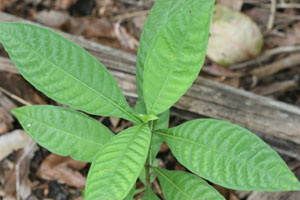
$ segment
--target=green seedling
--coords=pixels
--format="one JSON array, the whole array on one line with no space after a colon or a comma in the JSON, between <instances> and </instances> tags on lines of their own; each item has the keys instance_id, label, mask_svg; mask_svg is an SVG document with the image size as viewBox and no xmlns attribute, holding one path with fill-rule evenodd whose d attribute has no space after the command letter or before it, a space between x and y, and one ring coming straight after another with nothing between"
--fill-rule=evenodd
<instances>
[{"instance_id":1,"label":"green seedling","mask_svg":"<svg viewBox=\"0 0 300 200\"><path fill-rule=\"evenodd\" d=\"M211 200L224 199L206 180L224 187L236 190L280 191L299 190L300 184L279 155L258 137L246 129L228 122L214 119L196 119L168 129L169 109L187 90L196 78L204 62L214 0L157 0L150 13L142 34L137 59L137 86L139 97L135 110L130 107L113 77L103 65L85 50L51 30L33 25L20 23L0 23L0 40L11 59L26 80L50 98L73 109L44 105L25 106L12 111L28 134L39 144L54 153L64 156L70 155L74 159L92 163L87 179L85 191L85 200L114 200L133 199L136 182L139 176L146 188L143 200L154 200L160 198L151 190L151 183L154 179L153 175L158 177L164 197L168 200L191 200L206 199ZM184 172L159 168L155 158L163 141L166 142L175 158L191 172ZM134 122L133 126L116 135L96 120L77 110L94 115L119 117Z\"/></svg>"}]
</instances>

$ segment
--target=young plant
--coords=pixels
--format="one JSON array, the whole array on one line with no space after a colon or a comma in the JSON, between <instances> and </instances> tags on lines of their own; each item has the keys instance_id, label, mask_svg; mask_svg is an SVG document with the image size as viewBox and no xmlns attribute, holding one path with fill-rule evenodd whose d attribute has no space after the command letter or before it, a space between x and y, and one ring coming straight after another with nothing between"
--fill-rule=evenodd
<instances>
[{"instance_id":1,"label":"young plant","mask_svg":"<svg viewBox=\"0 0 300 200\"><path fill-rule=\"evenodd\" d=\"M179 126L168 129L169 109L186 91L196 79L204 61L214 0L157 0L150 13L143 31L138 52L137 67L137 86L139 97L135 112L127 103L120 89L106 68L82 48L50 30L29 24L15 23L0 23L0 40L12 60L25 79L49 97L72 108L96 115L120 117L133 122L134 126L116 135L96 120L76 110L46 105L25 106L12 111L28 134L42 146L54 153L65 156L69 155L76 160L92 162L91 168L88 175L85 192L85 200L113 200L132 199L135 192L135 184L138 177L144 182L146 189L143 199L159 199L151 188L154 173L158 178L164 195L167 200L225 199L201 177L218 185L237 190L284 191L300 189L300 184L277 153L255 135L243 128L225 121L210 119L198 119L187 122ZM166 170L156 167L155 158L163 141L167 143L176 159L192 173Z\"/></svg>"}]
</instances>

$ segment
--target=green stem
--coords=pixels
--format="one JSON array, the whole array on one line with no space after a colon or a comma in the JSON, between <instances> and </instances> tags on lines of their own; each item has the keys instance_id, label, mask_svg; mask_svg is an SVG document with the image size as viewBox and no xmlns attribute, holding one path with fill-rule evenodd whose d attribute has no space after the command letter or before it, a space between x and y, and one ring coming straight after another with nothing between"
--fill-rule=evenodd
<instances>
[{"instance_id":1,"label":"green stem","mask_svg":"<svg viewBox=\"0 0 300 200\"><path fill-rule=\"evenodd\" d=\"M151 157L151 147L152 143L153 127L153 121L150 121L149 124L151 132L151 139L149 149L148 151L148 155L145 166L146 182L146 186L149 185L150 187L150 173Z\"/></svg>"}]
</instances>

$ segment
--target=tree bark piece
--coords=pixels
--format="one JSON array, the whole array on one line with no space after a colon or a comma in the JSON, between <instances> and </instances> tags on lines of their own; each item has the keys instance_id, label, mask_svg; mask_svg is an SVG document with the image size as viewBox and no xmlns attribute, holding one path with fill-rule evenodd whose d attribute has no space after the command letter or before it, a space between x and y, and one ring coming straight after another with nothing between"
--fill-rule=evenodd
<instances>
[{"instance_id":1,"label":"tree bark piece","mask_svg":"<svg viewBox=\"0 0 300 200\"><path fill-rule=\"evenodd\" d=\"M204 116L227 120L241 125L255 132L260 134L265 138L278 138L290 144L294 144L298 148L300 141L300 109L296 107L248 92L221 84L210 80L199 77L194 84L189 90L173 107L179 111L183 111L183 119L188 113L192 113L192 117L200 116ZM87 40L79 37L63 33L64 36L86 49L103 63L110 71L116 79L124 93L129 98L137 98L135 83L135 64L136 56L108 47ZM4 22L21 21L25 20L0 12L0 21ZM12 63L7 59L1 57L0 62L0 66L5 65L10 67L10 71L14 71Z\"/></svg>"}]
</instances>

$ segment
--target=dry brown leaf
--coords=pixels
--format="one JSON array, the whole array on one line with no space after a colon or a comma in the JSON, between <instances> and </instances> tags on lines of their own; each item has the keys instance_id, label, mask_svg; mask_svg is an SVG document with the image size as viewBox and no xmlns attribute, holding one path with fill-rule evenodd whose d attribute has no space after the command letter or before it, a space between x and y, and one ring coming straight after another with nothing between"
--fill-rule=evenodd
<instances>
[{"instance_id":1,"label":"dry brown leaf","mask_svg":"<svg viewBox=\"0 0 300 200\"><path fill-rule=\"evenodd\" d=\"M18 151L14 159L18 162L12 162L6 159L0 163L0 190L2 193L0 196L2 196L6 199L16 199L15 197L19 196L19 199L27 199L31 194L32 189L33 185L29 178L30 168L31 159L32 159L37 149L36 143L32 140L30 140L30 143L25 147L23 151ZM15 184L18 182L20 184ZM18 187L15 186L18 185Z\"/></svg>"},{"instance_id":2,"label":"dry brown leaf","mask_svg":"<svg viewBox=\"0 0 300 200\"><path fill-rule=\"evenodd\" d=\"M210 59L215 62L223 66L226 66L241 62L257 56L261 51L263 44L263 37L257 25L247 16L239 12L233 10L224 6L217 4L214 11L210 34L210 38L208 44L207 54Z\"/></svg>"},{"instance_id":3,"label":"dry brown leaf","mask_svg":"<svg viewBox=\"0 0 300 200\"><path fill-rule=\"evenodd\" d=\"M18 0L0 0L0 11L4 10L6 7L13 3L17 1Z\"/></svg>"},{"instance_id":4,"label":"dry brown leaf","mask_svg":"<svg viewBox=\"0 0 300 200\"><path fill-rule=\"evenodd\" d=\"M228 7L238 11L240 11L243 5L243 0L216 0L216 2Z\"/></svg>"},{"instance_id":5,"label":"dry brown leaf","mask_svg":"<svg viewBox=\"0 0 300 200\"><path fill-rule=\"evenodd\" d=\"M90 18L86 18L86 19L88 22L85 28L84 35L86 38L97 37L113 39L116 38L114 31L114 27L113 27L112 23L106 20L101 19L93 17L88 17Z\"/></svg>"},{"instance_id":6,"label":"dry brown leaf","mask_svg":"<svg viewBox=\"0 0 300 200\"><path fill-rule=\"evenodd\" d=\"M22 130L14 130L13 132L7 133L0 136L0 161L6 157L14 151L26 147L24 146L28 145L31 140L29 136Z\"/></svg>"},{"instance_id":7,"label":"dry brown leaf","mask_svg":"<svg viewBox=\"0 0 300 200\"><path fill-rule=\"evenodd\" d=\"M133 50L137 50L139 42L131 35L130 35L124 27L120 25L119 21L118 23L115 23L114 30L115 30L115 34L120 42L122 47L126 49Z\"/></svg>"},{"instance_id":8,"label":"dry brown leaf","mask_svg":"<svg viewBox=\"0 0 300 200\"><path fill-rule=\"evenodd\" d=\"M71 34L78 35L84 35L84 37L88 39L93 38L99 38L116 39L116 36L114 32L114 27L111 22L101 19L93 17L86 17L76 18L72 17L72 18L61 26L61 29Z\"/></svg>"},{"instance_id":9,"label":"dry brown leaf","mask_svg":"<svg viewBox=\"0 0 300 200\"><path fill-rule=\"evenodd\" d=\"M120 121L120 118L116 117L109 117L109 119L114 129L115 128L118 126L118 125Z\"/></svg>"},{"instance_id":10,"label":"dry brown leaf","mask_svg":"<svg viewBox=\"0 0 300 200\"><path fill-rule=\"evenodd\" d=\"M50 154L42 163L38 170L37 175L39 177L46 180L56 180L59 182L64 183L71 186L77 187L83 189L85 185L86 179L82 174L77 171L81 169L88 163L77 161L76 161L69 157L64 157L54 154Z\"/></svg>"},{"instance_id":11,"label":"dry brown leaf","mask_svg":"<svg viewBox=\"0 0 300 200\"><path fill-rule=\"evenodd\" d=\"M13 128L13 124L12 124L14 120L13 119L12 115L8 112L7 111L7 110L0 106L0 134L1 134L5 133L9 131Z\"/></svg>"},{"instance_id":12,"label":"dry brown leaf","mask_svg":"<svg viewBox=\"0 0 300 200\"><path fill-rule=\"evenodd\" d=\"M56 0L55 3L55 8L57 9L61 9L65 10L69 8L77 2L77 0Z\"/></svg>"},{"instance_id":13,"label":"dry brown leaf","mask_svg":"<svg viewBox=\"0 0 300 200\"><path fill-rule=\"evenodd\" d=\"M34 14L33 18L40 23L45 25L47 26L56 27L60 26L68 21L70 18L69 14L66 12L52 10L48 11L43 10L45 11L41 11Z\"/></svg>"}]
</instances>

